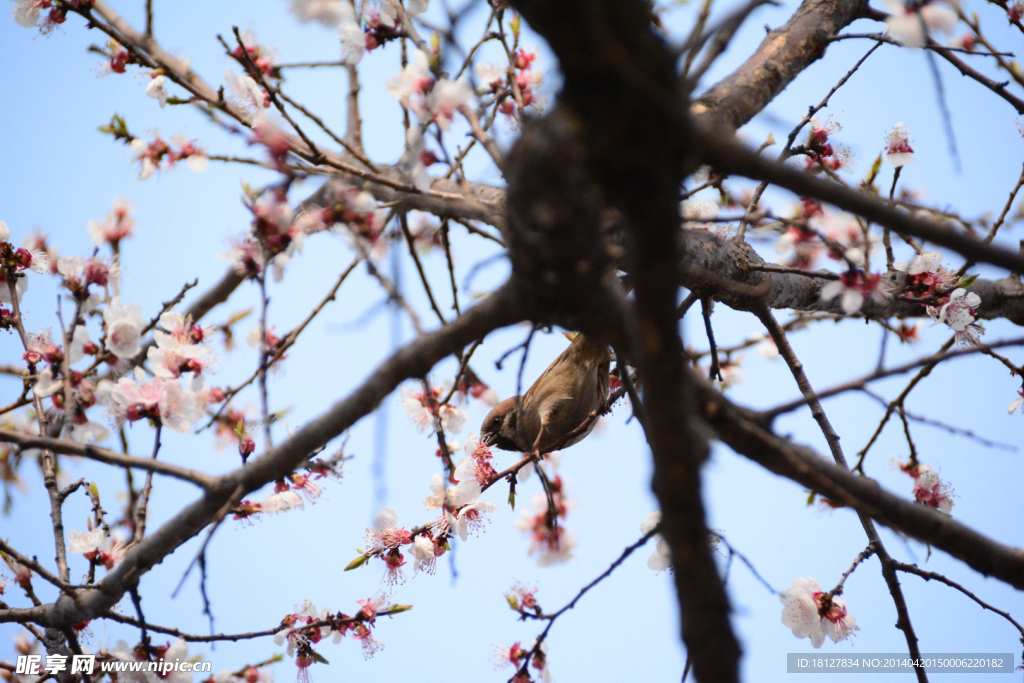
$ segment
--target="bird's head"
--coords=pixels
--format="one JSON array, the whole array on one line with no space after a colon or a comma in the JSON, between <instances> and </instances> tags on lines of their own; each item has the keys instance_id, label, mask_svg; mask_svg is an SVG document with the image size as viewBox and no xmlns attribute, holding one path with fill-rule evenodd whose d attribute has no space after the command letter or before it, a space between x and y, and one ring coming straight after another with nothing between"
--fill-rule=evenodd
<instances>
[{"instance_id":1,"label":"bird's head","mask_svg":"<svg viewBox=\"0 0 1024 683\"><path fill-rule=\"evenodd\" d=\"M518 397L513 396L500 402L488 413L481 427L481 441L488 446L494 446L503 450L522 452L524 449L517 445L518 434Z\"/></svg>"}]
</instances>

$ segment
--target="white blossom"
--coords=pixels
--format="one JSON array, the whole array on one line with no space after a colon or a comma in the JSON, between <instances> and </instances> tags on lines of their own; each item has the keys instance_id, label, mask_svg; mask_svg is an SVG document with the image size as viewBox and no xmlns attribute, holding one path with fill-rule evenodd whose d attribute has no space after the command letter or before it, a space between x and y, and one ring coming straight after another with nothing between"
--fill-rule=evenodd
<instances>
[{"instance_id":1,"label":"white blossom","mask_svg":"<svg viewBox=\"0 0 1024 683\"><path fill-rule=\"evenodd\" d=\"M103 315L106 326L106 348L120 358L133 357L139 353L141 349L140 339L142 330L146 324L141 307L137 304L122 304L120 297L114 297L107 306Z\"/></svg>"},{"instance_id":2,"label":"white blossom","mask_svg":"<svg viewBox=\"0 0 1024 683\"><path fill-rule=\"evenodd\" d=\"M165 107L168 97L168 93L165 86L167 80L165 75L159 75L152 78L145 90L146 95L150 97L158 100L161 108Z\"/></svg>"}]
</instances>

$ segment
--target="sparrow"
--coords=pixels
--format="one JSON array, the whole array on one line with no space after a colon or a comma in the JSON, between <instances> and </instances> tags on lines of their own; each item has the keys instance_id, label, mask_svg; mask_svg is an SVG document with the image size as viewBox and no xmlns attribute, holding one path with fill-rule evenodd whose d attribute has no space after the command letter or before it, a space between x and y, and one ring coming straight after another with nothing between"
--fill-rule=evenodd
<instances>
[{"instance_id":1,"label":"sparrow","mask_svg":"<svg viewBox=\"0 0 1024 683\"><path fill-rule=\"evenodd\" d=\"M576 334L569 345L549 366L522 397L514 396L497 404L486 417L481 427L481 439L487 445L505 450L544 454L555 448L564 448L575 444L587 436L594 428L597 421L593 420L586 429L564 442L566 437L583 423L590 413L603 408L609 392L609 373L611 356L608 345L583 334Z\"/></svg>"}]
</instances>

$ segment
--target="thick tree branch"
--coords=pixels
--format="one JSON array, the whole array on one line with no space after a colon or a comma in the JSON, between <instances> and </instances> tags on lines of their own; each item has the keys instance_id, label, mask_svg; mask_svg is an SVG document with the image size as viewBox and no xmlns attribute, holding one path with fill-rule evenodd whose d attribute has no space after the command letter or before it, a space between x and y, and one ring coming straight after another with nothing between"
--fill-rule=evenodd
<instances>
[{"instance_id":1,"label":"thick tree branch","mask_svg":"<svg viewBox=\"0 0 1024 683\"><path fill-rule=\"evenodd\" d=\"M876 481L850 472L825 460L810 449L771 433L757 415L736 406L711 386L701 383L699 390L700 409L721 440L733 450L772 471L837 502L867 514L876 521L947 552L982 574L995 577L1019 589L1024 589L1024 550L1004 545L927 506L914 503L881 488Z\"/></svg>"},{"instance_id":2,"label":"thick tree branch","mask_svg":"<svg viewBox=\"0 0 1024 683\"><path fill-rule=\"evenodd\" d=\"M645 428L655 462L654 488L662 508L662 530L670 546L681 613L681 630L699 681L737 681L740 649L729 623L729 602L712 556L701 493L700 471L708 447L693 419L677 323L678 265L683 258L678 237L678 190L690 164L686 123L680 115L677 77L672 55L650 30L649 11L643 2L582 0L558 3L524 0L513 3L556 52L566 80L559 104L567 110L585 150L588 169L609 204L623 215L630 247L629 263L636 289L639 365L644 381ZM619 337L630 338L632 331L619 329Z\"/></svg>"},{"instance_id":3,"label":"thick tree branch","mask_svg":"<svg viewBox=\"0 0 1024 683\"><path fill-rule=\"evenodd\" d=\"M811 64L823 56L830 38L858 17L868 4L862 0L805 0L785 25L769 32L755 53L740 67L701 96L690 108L697 125L734 131L749 121Z\"/></svg>"},{"instance_id":4,"label":"thick tree branch","mask_svg":"<svg viewBox=\"0 0 1024 683\"><path fill-rule=\"evenodd\" d=\"M212 488L215 478L197 471L148 458L120 454L105 448L75 442L70 440L26 435L21 433L4 430L0 430L0 442L16 443L22 449L40 448L63 454L82 457L99 462L120 467L128 467L159 473L198 485L206 489Z\"/></svg>"},{"instance_id":5,"label":"thick tree branch","mask_svg":"<svg viewBox=\"0 0 1024 683\"><path fill-rule=\"evenodd\" d=\"M973 261L990 263L1017 273L1024 272L1024 259L1017 253L995 246L933 221L921 219L893 208L872 196L835 183L819 179L789 166L776 164L763 158L744 146L730 139L708 133L702 137L703 146L702 155L704 160L722 173L735 174L758 180L764 180L802 196L813 197L860 216L903 235L916 237L955 251Z\"/></svg>"}]
</instances>

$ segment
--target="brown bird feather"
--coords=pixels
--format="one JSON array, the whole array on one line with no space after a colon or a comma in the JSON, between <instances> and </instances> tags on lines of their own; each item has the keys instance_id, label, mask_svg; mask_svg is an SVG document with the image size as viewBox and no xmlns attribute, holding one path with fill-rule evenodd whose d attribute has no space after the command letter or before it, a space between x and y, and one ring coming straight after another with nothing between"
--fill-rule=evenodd
<instances>
[{"instance_id":1,"label":"brown bird feather","mask_svg":"<svg viewBox=\"0 0 1024 683\"><path fill-rule=\"evenodd\" d=\"M592 431L597 421L592 421L585 430L563 443L565 437L580 426L590 413L601 408L608 396L611 353L607 344L578 333L570 345L556 358L521 398L516 396L506 399L493 408L485 419L481 428L481 437L484 442L505 450L546 453L556 447L565 448L579 442Z\"/></svg>"}]
</instances>

